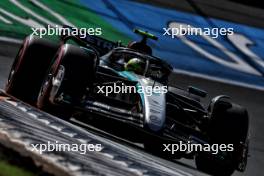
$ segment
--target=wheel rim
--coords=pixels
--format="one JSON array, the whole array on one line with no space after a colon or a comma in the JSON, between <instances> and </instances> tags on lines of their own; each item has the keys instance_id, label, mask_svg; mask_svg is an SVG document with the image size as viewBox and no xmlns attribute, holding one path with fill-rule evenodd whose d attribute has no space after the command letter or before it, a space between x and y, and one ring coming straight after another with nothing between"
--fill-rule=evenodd
<instances>
[{"instance_id":1,"label":"wheel rim","mask_svg":"<svg viewBox=\"0 0 264 176\"><path fill-rule=\"evenodd\" d=\"M58 52L54 58L55 58L53 63L50 68L48 74L45 78L41 87L37 102L37 107L41 109L46 105L43 104L47 103L44 101L46 101L52 87L51 85L52 83L52 79L57 73L61 60L61 59L63 55L65 50L63 46L58 50Z\"/></svg>"},{"instance_id":2,"label":"wheel rim","mask_svg":"<svg viewBox=\"0 0 264 176\"><path fill-rule=\"evenodd\" d=\"M28 45L29 41L29 39L27 38L23 45L20 49L19 52L16 57L14 63L12 65L11 70L9 74L6 87L6 91L8 92L12 87L12 83L15 77L16 73L18 70L22 61L23 56L24 58L25 51Z\"/></svg>"}]
</instances>

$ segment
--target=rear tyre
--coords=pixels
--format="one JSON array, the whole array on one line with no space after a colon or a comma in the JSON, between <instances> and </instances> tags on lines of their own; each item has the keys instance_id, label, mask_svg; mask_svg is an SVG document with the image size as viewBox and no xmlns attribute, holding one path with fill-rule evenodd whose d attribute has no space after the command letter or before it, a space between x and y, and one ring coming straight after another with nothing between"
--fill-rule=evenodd
<instances>
[{"instance_id":1,"label":"rear tyre","mask_svg":"<svg viewBox=\"0 0 264 176\"><path fill-rule=\"evenodd\" d=\"M233 103L227 102L229 101L219 100L214 105L211 110L211 120L208 131L208 135L210 139L210 144L220 144L232 145L233 151L221 151L218 155L212 156L212 154L204 153L198 153L195 159L196 165L199 170L209 173L209 174L223 176L231 175L238 167L242 153L243 147L242 145L248 143L248 131L249 121L248 114L245 108Z\"/></svg>"},{"instance_id":2,"label":"rear tyre","mask_svg":"<svg viewBox=\"0 0 264 176\"><path fill-rule=\"evenodd\" d=\"M87 90L87 88L91 88L94 81L95 73L98 63L96 55L89 50L76 46L70 44L66 44L61 46L56 55L56 58L49 69L42 84L39 94L38 98L37 105L40 109L45 109L47 110L54 109L54 106L59 105L61 100L63 100L63 103L75 104L80 102L83 96Z\"/></svg>"},{"instance_id":3,"label":"rear tyre","mask_svg":"<svg viewBox=\"0 0 264 176\"><path fill-rule=\"evenodd\" d=\"M41 39L35 36L31 35L26 38L15 59L11 68L11 69L6 86L5 91L15 97L21 100L30 104L35 104L37 99L40 88L46 72L59 46L58 44L49 41L44 39Z\"/></svg>"}]
</instances>

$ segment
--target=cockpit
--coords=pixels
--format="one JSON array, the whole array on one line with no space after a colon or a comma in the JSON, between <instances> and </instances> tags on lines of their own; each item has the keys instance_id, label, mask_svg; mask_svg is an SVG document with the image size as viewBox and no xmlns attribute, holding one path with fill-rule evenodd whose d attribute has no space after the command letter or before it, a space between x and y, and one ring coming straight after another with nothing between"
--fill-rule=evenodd
<instances>
[{"instance_id":1,"label":"cockpit","mask_svg":"<svg viewBox=\"0 0 264 176\"><path fill-rule=\"evenodd\" d=\"M101 59L104 63L105 64L110 67L117 71L132 71L136 73L137 74L147 77L149 77L156 81L163 83L167 82L168 77L172 69L171 66L160 59L146 54L140 53L134 50L126 48L121 48L121 47L113 50L109 53L101 57Z\"/></svg>"}]
</instances>

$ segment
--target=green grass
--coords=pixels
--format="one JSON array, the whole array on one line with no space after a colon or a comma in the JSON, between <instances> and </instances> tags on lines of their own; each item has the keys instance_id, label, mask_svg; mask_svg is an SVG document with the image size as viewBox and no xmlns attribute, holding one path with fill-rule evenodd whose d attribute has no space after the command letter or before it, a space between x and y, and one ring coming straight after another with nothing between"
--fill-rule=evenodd
<instances>
[{"instance_id":1,"label":"green grass","mask_svg":"<svg viewBox=\"0 0 264 176\"><path fill-rule=\"evenodd\" d=\"M131 39L125 35L114 26L110 24L101 16L97 14L88 8L87 8L80 4L78 0L65 0L61 1L47 0L40 0L40 2L62 16L77 27L80 28L95 28L99 27L102 28L102 37L113 41L117 41L121 40L126 45ZM27 35L31 34L32 32L31 28L28 26L7 16L5 17L13 24L7 24L0 21L0 36L6 36L23 39ZM0 7L10 13L23 19L31 19L42 25L48 25L39 20L35 17L19 8L9 1L7 0L0 0ZM39 8L34 5L27 0L20 0L19 3L26 7L30 9L37 14L45 18L54 23L62 25L60 21L51 14L46 11Z\"/></svg>"},{"instance_id":2,"label":"green grass","mask_svg":"<svg viewBox=\"0 0 264 176\"><path fill-rule=\"evenodd\" d=\"M34 174L28 171L27 171L24 169L17 166L12 165L4 161L0 161L0 176L34 176Z\"/></svg>"}]
</instances>

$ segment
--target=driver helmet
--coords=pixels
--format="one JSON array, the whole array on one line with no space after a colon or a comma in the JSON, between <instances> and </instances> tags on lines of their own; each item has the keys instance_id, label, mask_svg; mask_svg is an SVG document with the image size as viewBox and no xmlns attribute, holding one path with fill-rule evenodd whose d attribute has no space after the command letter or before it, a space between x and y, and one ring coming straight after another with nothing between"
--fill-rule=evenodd
<instances>
[{"instance_id":1,"label":"driver helmet","mask_svg":"<svg viewBox=\"0 0 264 176\"><path fill-rule=\"evenodd\" d=\"M143 74L145 69L145 65L144 61L140 60L142 59L137 58L133 58L129 60L125 65L125 71L132 71L137 74Z\"/></svg>"}]
</instances>

